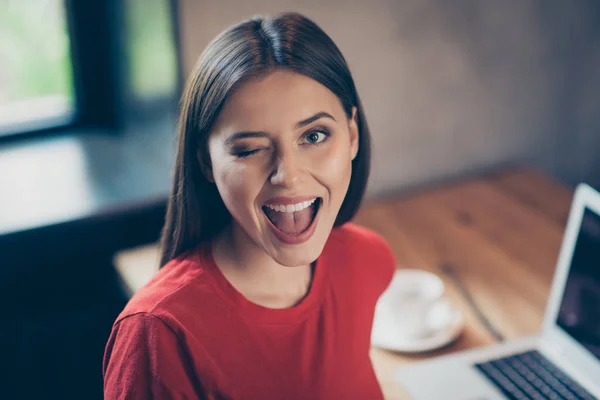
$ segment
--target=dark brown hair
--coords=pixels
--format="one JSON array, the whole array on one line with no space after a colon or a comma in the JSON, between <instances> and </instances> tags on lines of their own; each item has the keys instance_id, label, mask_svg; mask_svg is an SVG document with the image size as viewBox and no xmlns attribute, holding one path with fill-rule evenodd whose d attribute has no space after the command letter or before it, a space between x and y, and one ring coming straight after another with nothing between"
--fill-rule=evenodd
<instances>
[{"instance_id":1,"label":"dark brown hair","mask_svg":"<svg viewBox=\"0 0 600 400\"><path fill-rule=\"evenodd\" d=\"M212 240L228 223L231 217L222 200L215 184L209 181L202 171L202 165L211 166L206 143L211 129L229 94L241 83L253 77L262 76L275 69L287 69L311 78L325 86L338 97L348 118L352 118L352 108L357 107L357 122L359 137L359 151L352 163L353 169L349 188L335 222L338 226L352 219L360 205L366 186L370 169L370 136L363 109L346 61L334 42L311 20L297 13L287 13L274 17L257 17L242 22L229 28L214 39L202 53L194 70L186 84L182 97L178 131L178 143L173 183L161 240L161 266L203 242Z\"/></svg>"}]
</instances>

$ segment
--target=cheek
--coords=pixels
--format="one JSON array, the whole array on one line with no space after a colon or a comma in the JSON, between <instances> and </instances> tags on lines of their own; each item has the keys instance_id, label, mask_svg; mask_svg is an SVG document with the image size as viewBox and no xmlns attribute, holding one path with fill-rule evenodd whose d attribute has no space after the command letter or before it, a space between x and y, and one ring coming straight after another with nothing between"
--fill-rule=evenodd
<instances>
[{"instance_id":1,"label":"cheek","mask_svg":"<svg viewBox=\"0 0 600 400\"><path fill-rule=\"evenodd\" d=\"M248 209L248 204L252 204L258 193L260 192L261 186L258 181L256 174L247 167L241 163L232 162L224 165L217 165L214 167L215 181L225 204L232 215L239 217L240 211Z\"/></svg>"},{"instance_id":2,"label":"cheek","mask_svg":"<svg viewBox=\"0 0 600 400\"><path fill-rule=\"evenodd\" d=\"M321 154L313 165L315 165L316 176L330 189L332 197L344 197L348 186L352 170L351 164L352 160L349 142L335 143L326 150L325 154Z\"/></svg>"}]
</instances>

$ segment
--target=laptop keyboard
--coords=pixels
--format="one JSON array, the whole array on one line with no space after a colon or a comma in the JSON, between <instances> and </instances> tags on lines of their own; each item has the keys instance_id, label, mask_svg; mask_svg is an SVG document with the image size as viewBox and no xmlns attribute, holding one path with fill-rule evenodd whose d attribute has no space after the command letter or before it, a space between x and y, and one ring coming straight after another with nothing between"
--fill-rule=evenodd
<instances>
[{"instance_id":1,"label":"laptop keyboard","mask_svg":"<svg viewBox=\"0 0 600 400\"><path fill-rule=\"evenodd\" d=\"M523 353L474 365L502 391L508 399L525 400L564 400L598 400L595 398L537 351L530 351Z\"/></svg>"}]
</instances>

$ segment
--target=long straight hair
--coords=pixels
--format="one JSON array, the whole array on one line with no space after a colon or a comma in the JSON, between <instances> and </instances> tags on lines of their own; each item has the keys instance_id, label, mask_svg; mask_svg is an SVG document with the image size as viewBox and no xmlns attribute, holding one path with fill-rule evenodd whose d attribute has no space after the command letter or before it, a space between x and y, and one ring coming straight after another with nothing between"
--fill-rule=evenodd
<instances>
[{"instance_id":1,"label":"long straight hair","mask_svg":"<svg viewBox=\"0 0 600 400\"><path fill-rule=\"evenodd\" d=\"M348 190L335 222L335 226L339 226L353 218L363 198L370 170L370 135L362 106L346 61L332 39L311 20L297 13L287 13L272 17L257 17L249 19L231 27L216 37L203 52L185 86L182 96L179 122L177 151L172 189L168 202L166 217L161 240L161 266L185 252L213 239L230 221L231 217L222 200L215 184L207 179L203 172L204 168L210 168L210 159L207 147L209 133L225 102L232 91L242 83L253 77L263 76L276 69L286 69L310 77L326 87L338 97L348 118L352 118L352 108L357 107L356 117L359 137L359 150L352 164L352 174Z\"/></svg>"}]
</instances>

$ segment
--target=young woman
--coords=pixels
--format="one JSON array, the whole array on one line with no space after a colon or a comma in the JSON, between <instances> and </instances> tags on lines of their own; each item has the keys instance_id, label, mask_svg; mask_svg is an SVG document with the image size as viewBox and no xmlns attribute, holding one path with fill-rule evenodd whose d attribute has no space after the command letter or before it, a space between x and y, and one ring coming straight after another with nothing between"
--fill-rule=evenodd
<instances>
[{"instance_id":1,"label":"young woman","mask_svg":"<svg viewBox=\"0 0 600 400\"><path fill-rule=\"evenodd\" d=\"M371 327L376 301L391 280L396 265L388 245L374 233L348 223L359 207L367 181L370 156L370 140L366 120L347 63L333 41L313 22L298 14L285 14L272 18L255 18L233 26L218 36L203 52L183 94L175 175L162 240L162 267L152 281L136 293L115 323L106 350L104 365L106 399L193 398L218 399L375 399L383 397L369 358Z\"/></svg>"}]
</instances>

